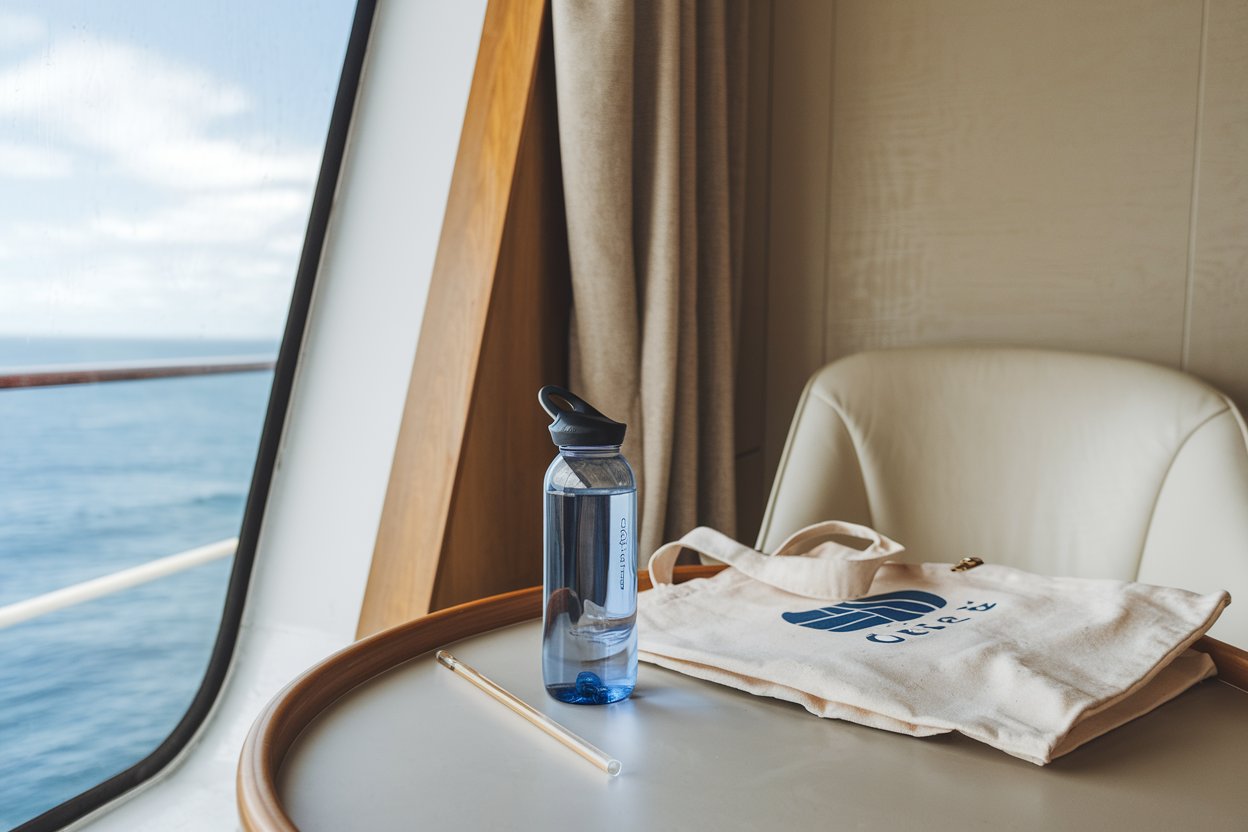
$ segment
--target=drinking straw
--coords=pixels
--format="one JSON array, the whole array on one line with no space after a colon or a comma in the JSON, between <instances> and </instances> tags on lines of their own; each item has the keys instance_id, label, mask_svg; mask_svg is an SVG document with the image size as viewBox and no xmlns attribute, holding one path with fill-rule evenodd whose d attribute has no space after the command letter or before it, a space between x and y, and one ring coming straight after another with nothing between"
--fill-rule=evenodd
<instances>
[{"instance_id":1,"label":"drinking straw","mask_svg":"<svg viewBox=\"0 0 1248 832\"><path fill-rule=\"evenodd\" d=\"M460 661L444 649L435 653L438 662L469 682L567 747L611 776L618 776L622 769L622 764L617 760L517 697L470 666Z\"/></svg>"}]
</instances>

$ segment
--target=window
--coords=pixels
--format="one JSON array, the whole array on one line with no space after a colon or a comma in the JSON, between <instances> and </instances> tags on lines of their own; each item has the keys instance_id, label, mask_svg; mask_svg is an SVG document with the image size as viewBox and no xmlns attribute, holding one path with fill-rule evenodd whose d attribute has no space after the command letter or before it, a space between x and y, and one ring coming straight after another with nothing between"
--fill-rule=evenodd
<instances>
[{"instance_id":1,"label":"window","mask_svg":"<svg viewBox=\"0 0 1248 832\"><path fill-rule=\"evenodd\" d=\"M10 386L29 382L32 374L14 368L73 369L68 378L159 376L103 383L0 390L0 783L0 827L17 826L50 811L33 825L59 826L133 785L171 757L205 714L228 661L263 500L319 244L371 16L371 4L343 0L186 3L6 2L0 21L0 374ZM307 228L315 245L295 282Z\"/></svg>"}]
</instances>

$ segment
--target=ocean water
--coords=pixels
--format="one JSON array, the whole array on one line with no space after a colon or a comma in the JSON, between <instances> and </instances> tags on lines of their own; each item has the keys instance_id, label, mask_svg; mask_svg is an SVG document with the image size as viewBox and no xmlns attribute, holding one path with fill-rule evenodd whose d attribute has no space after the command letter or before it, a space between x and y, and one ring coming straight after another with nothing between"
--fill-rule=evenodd
<instances>
[{"instance_id":1,"label":"ocean water","mask_svg":"<svg viewBox=\"0 0 1248 832\"><path fill-rule=\"evenodd\" d=\"M0 390L0 606L238 534L273 376L267 372L37 389ZM153 750L180 720L199 685L216 636L232 560L227 558L0 631L0 829L15 826L132 765ZM239 354L276 354L275 342L153 341L0 338L0 367Z\"/></svg>"}]
</instances>

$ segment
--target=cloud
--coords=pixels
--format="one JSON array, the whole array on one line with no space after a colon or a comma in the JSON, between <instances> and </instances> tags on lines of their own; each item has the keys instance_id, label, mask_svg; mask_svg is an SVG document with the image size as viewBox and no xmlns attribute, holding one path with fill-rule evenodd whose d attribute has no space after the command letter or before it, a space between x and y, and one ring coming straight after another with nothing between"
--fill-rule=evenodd
<instances>
[{"instance_id":1,"label":"cloud","mask_svg":"<svg viewBox=\"0 0 1248 832\"><path fill-rule=\"evenodd\" d=\"M4 50L28 45L47 37L47 28L45 22L35 16L7 11L0 11L0 50Z\"/></svg>"},{"instance_id":2,"label":"cloud","mask_svg":"<svg viewBox=\"0 0 1248 832\"><path fill-rule=\"evenodd\" d=\"M282 330L321 150L291 142L283 136L246 129L258 105L247 89L152 51L78 32L0 67L0 125L7 134L0 146L0 173L9 206L0 205L0 333L53 334L274 337ZM42 37L45 30L32 17L26 31ZM0 14L0 31L13 16Z\"/></svg>"},{"instance_id":3,"label":"cloud","mask_svg":"<svg viewBox=\"0 0 1248 832\"><path fill-rule=\"evenodd\" d=\"M223 337L274 337L281 332L298 255L310 201L306 189L286 188L212 192L191 196L167 209L127 213L114 211L77 222L23 221L0 228L0 332L31 334L75 332L113 336L211 334Z\"/></svg>"},{"instance_id":4,"label":"cloud","mask_svg":"<svg viewBox=\"0 0 1248 832\"><path fill-rule=\"evenodd\" d=\"M318 153L307 149L277 150L271 138L220 135L231 126L231 119L251 111L255 104L243 89L150 51L103 39L55 40L47 51L0 72L0 116L38 121L42 128L63 142L103 154L120 171L153 185L171 188L232 188L270 183L308 182L315 175Z\"/></svg>"},{"instance_id":5,"label":"cloud","mask_svg":"<svg viewBox=\"0 0 1248 832\"><path fill-rule=\"evenodd\" d=\"M103 236L118 240L140 243L184 243L200 245L259 242L279 230L285 230L292 220L305 218L309 203L307 191L284 187L280 189L256 189L196 196L171 209L142 216L108 214L90 222L89 229Z\"/></svg>"},{"instance_id":6,"label":"cloud","mask_svg":"<svg viewBox=\"0 0 1248 832\"><path fill-rule=\"evenodd\" d=\"M62 179L68 177L73 170L74 162L72 155L61 150L34 145L0 141L0 177L15 179Z\"/></svg>"},{"instance_id":7,"label":"cloud","mask_svg":"<svg viewBox=\"0 0 1248 832\"><path fill-rule=\"evenodd\" d=\"M162 259L120 250L106 250L64 261L55 273L6 278L0 285L0 332L39 335L74 333L107 336L160 336L275 337L281 330L289 300L291 265L287 258L241 253L231 254L214 250L191 252L192 256Z\"/></svg>"}]
</instances>

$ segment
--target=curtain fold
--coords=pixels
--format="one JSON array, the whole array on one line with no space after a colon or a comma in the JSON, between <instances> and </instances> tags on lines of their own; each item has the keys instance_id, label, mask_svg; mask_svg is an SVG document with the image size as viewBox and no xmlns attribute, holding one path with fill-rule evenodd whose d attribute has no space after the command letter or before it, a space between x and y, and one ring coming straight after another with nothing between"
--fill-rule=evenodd
<instances>
[{"instance_id":1,"label":"curtain fold","mask_svg":"<svg viewBox=\"0 0 1248 832\"><path fill-rule=\"evenodd\" d=\"M572 388L609 415L630 424L624 451L638 472L640 519L639 552L643 560L661 544L702 523L735 535L734 384L743 225L747 2L663 2L652 0L552 0L558 114L573 291L570 361Z\"/></svg>"}]
</instances>

